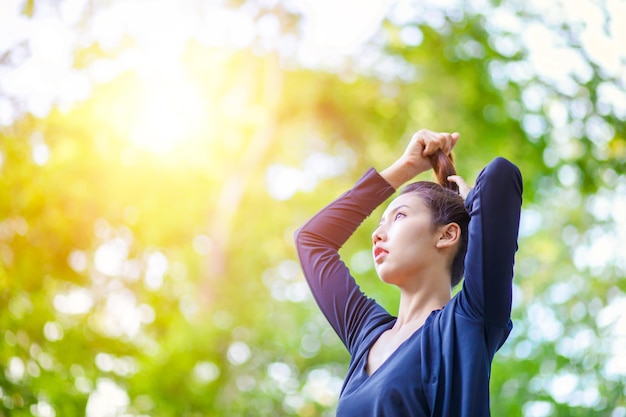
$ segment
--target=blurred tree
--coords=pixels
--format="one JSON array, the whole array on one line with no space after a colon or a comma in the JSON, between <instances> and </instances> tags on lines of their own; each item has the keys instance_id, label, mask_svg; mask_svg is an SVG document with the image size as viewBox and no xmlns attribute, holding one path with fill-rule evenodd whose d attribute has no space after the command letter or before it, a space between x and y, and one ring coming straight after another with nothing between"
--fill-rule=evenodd
<instances>
[{"instance_id":1,"label":"blurred tree","mask_svg":"<svg viewBox=\"0 0 626 417\"><path fill-rule=\"evenodd\" d=\"M291 234L312 214L351 185L368 166L383 167L397 156L414 130L424 127L463 133L456 155L461 174L471 181L490 159L500 154L518 163L525 177L525 202L516 275L513 335L496 357L492 378L493 415L558 416L588 415L625 416L625 262L626 154L624 64L612 66L591 47L578 19L508 2L480 5L474 1L444 7L406 0L395 3L378 34L353 54L329 61L307 62L299 16L289 2L161 3L148 10L123 2L90 2L76 12L68 2L13 2L22 11L7 28L29 27L9 39L0 53L0 304L0 415L75 416L145 415L178 416L332 415L349 358L310 298L295 258ZM370 233L379 215L374 213L342 251L363 289L395 312L397 294L377 281L369 254ZM587 6L606 20L604 42L618 33L613 15L620 2Z\"/></svg>"}]
</instances>

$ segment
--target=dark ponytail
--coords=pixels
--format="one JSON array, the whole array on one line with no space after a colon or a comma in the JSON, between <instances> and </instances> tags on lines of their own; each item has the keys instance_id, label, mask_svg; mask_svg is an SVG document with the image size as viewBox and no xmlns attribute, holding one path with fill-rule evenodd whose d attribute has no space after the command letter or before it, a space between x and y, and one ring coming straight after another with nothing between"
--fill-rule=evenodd
<instances>
[{"instance_id":1,"label":"dark ponytail","mask_svg":"<svg viewBox=\"0 0 626 417\"><path fill-rule=\"evenodd\" d=\"M433 169L437 178L437 182L443 187L452 191L458 194L459 189L457 184L448 180L449 176L457 174L453 161L452 154L446 155L442 150L437 150L434 154L429 157Z\"/></svg>"}]
</instances>

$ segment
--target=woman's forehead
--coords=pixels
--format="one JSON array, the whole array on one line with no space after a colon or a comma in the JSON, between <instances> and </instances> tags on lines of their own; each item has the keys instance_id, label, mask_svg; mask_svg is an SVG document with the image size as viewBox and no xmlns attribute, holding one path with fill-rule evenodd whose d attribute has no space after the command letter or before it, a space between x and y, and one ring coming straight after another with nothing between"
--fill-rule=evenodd
<instances>
[{"instance_id":1,"label":"woman's forehead","mask_svg":"<svg viewBox=\"0 0 626 417\"><path fill-rule=\"evenodd\" d=\"M393 211L398 209L403 206L407 207L410 209L421 209L426 208L420 197L415 193L407 193L400 195L393 200L391 202L386 209L383 216Z\"/></svg>"}]
</instances>

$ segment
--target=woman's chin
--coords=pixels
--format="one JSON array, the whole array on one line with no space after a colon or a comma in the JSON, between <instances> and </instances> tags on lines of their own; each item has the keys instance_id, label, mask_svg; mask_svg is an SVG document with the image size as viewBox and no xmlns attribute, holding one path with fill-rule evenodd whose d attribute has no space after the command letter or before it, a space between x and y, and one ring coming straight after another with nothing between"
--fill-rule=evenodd
<instances>
[{"instance_id":1,"label":"woman's chin","mask_svg":"<svg viewBox=\"0 0 626 417\"><path fill-rule=\"evenodd\" d=\"M377 271L379 279L383 282L387 284L395 284L394 275L390 273L383 268L377 268Z\"/></svg>"}]
</instances>

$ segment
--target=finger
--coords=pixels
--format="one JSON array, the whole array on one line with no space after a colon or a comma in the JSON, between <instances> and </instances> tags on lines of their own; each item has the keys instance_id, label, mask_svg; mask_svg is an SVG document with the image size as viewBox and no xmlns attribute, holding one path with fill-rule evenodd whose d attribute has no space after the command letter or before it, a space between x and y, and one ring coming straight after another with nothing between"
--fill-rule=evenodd
<instances>
[{"instance_id":1,"label":"finger","mask_svg":"<svg viewBox=\"0 0 626 417\"><path fill-rule=\"evenodd\" d=\"M450 135L451 137L451 144L450 149L448 149L446 153L448 153L449 154L456 145L457 144L460 137L460 134L457 132L455 132Z\"/></svg>"},{"instance_id":2,"label":"finger","mask_svg":"<svg viewBox=\"0 0 626 417\"><path fill-rule=\"evenodd\" d=\"M457 184L459 188L459 193L462 197L465 200L468 194L471 189L462 177L458 175L452 175L447 177L448 180Z\"/></svg>"},{"instance_id":3,"label":"finger","mask_svg":"<svg viewBox=\"0 0 626 417\"><path fill-rule=\"evenodd\" d=\"M427 146L431 139L429 133L426 129L421 129L413 135L411 142L411 148L422 156L426 156L426 150Z\"/></svg>"},{"instance_id":4,"label":"finger","mask_svg":"<svg viewBox=\"0 0 626 417\"><path fill-rule=\"evenodd\" d=\"M462 177L458 175L452 175L447 177L448 180L455 183L461 187L468 188L467 184L466 183Z\"/></svg>"},{"instance_id":5,"label":"finger","mask_svg":"<svg viewBox=\"0 0 626 417\"><path fill-rule=\"evenodd\" d=\"M434 154L437 150L441 149L444 153L449 154L456 145L461 135L457 132L452 133L444 132L438 133L432 132L428 132L429 134L425 136L428 138L423 154L425 156Z\"/></svg>"},{"instance_id":6,"label":"finger","mask_svg":"<svg viewBox=\"0 0 626 417\"><path fill-rule=\"evenodd\" d=\"M445 144L445 138L442 133L437 133L428 131L424 136L425 140L425 145L423 153L424 156L428 156L434 154L437 150L442 148Z\"/></svg>"},{"instance_id":7,"label":"finger","mask_svg":"<svg viewBox=\"0 0 626 417\"><path fill-rule=\"evenodd\" d=\"M452 151L459 139L460 135L457 131L453 133L441 133L442 137L442 142L441 149L444 153L449 155Z\"/></svg>"},{"instance_id":8,"label":"finger","mask_svg":"<svg viewBox=\"0 0 626 417\"><path fill-rule=\"evenodd\" d=\"M405 151L407 155L413 155L414 157L423 155L425 147L425 143L424 139L419 132L414 134L409 145Z\"/></svg>"}]
</instances>

